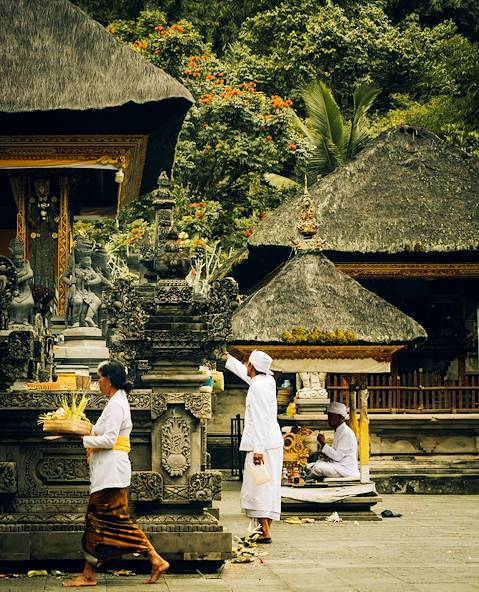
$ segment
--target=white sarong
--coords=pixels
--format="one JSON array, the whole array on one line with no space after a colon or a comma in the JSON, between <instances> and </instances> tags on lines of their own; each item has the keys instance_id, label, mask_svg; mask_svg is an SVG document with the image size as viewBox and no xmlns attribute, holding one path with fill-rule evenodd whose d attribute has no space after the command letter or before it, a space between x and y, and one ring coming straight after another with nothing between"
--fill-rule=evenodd
<instances>
[{"instance_id":1,"label":"white sarong","mask_svg":"<svg viewBox=\"0 0 479 592\"><path fill-rule=\"evenodd\" d=\"M281 510L281 480L283 461L283 446L265 450L264 455L264 463L270 477L270 481L261 485L256 485L250 471L248 469L248 465L253 464L253 452L247 452L245 460L241 493L241 509L249 518L269 518L275 520L280 520Z\"/></svg>"}]
</instances>

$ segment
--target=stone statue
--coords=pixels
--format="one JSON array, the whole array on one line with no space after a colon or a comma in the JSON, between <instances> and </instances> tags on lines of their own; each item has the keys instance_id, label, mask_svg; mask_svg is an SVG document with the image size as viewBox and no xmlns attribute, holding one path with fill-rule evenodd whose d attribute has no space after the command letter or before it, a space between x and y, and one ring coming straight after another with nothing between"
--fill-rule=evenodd
<instances>
[{"instance_id":1,"label":"stone statue","mask_svg":"<svg viewBox=\"0 0 479 592\"><path fill-rule=\"evenodd\" d=\"M12 261L17 271L17 276L16 287L14 288L12 301L9 307L9 325L31 325L31 322L33 314L34 302L32 291L33 279L33 272L29 262L24 259L24 245L22 240L17 237L10 242L9 249Z\"/></svg>"},{"instance_id":2,"label":"stone statue","mask_svg":"<svg viewBox=\"0 0 479 592\"><path fill-rule=\"evenodd\" d=\"M328 393L325 387L325 379L326 373L314 372L300 372L298 376L301 387L297 392L297 396L303 398L321 398L328 399Z\"/></svg>"},{"instance_id":3,"label":"stone statue","mask_svg":"<svg viewBox=\"0 0 479 592\"><path fill-rule=\"evenodd\" d=\"M84 250L83 248L77 250L78 264L75 260L75 255L72 251L69 264L61 279L68 286L66 319L66 323L73 327L85 326L94 327L98 327L95 318L101 303L100 298L94 293L93 288L102 284L102 277L92 268L91 250ZM83 244L82 247L87 246Z\"/></svg>"},{"instance_id":4,"label":"stone statue","mask_svg":"<svg viewBox=\"0 0 479 592\"><path fill-rule=\"evenodd\" d=\"M101 299L101 292L106 288L112 287L112 270L109 263L108 254L104 246L96 246L92 254L92 259L93 263L92 266L94 270L99 276L101 280L101 284L93 286L93 290Z\"/></svg>"}]
</instances>

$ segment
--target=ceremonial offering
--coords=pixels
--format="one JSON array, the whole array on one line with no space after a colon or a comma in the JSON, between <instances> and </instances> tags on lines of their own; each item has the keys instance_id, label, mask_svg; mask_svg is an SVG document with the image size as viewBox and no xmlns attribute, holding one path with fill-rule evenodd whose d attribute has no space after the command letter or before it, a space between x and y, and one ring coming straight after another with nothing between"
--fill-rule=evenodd
<instances>
[{"instance_id":1,"label":"ceremonial offering","mask_svg":"<svg viewBox=\"0 0 479 592\"><path fill-rule=\"evenodd\" d=\"M70 404L66 396L62 397L61 401L61 405L57 410L40 415L38 419L38 423L43 425L43 431L56 434L70 434L87 435L91 433L91 423L86 416L84 412L90 399L88 396L83 395L78 403L77 399L77 395L73 394Z\"/></svg>"}]
</instances>

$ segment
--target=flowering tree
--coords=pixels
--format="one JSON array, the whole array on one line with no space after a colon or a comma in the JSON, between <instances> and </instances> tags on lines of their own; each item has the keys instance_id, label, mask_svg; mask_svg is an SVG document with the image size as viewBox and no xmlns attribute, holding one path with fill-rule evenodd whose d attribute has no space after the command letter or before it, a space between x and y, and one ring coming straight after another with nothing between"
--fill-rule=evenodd
<instances>
[{"instance_id":1,"label":"flowering tree","mask_svg":"<svg viewBox=\"0 0 479 592\"><path fill-rule=\"evenodd\" d=\"M275 170L287 175L293 174L301 158L298 136L292 123L291 100L276 95L272 96L258 91L255 81L242 82L238 79L227 63L220 61L201 37L192 24L184 20L168 25L162 12L144 11L136 21L115 21L108 26L108 30L130 45L153 63L179 79L189 88L196 100L185 123L178 146L174 175L174 192L177 200L176 217L179 229L187 232L190 237L212 239L221 238L226 248L230 246L241 247L252 233L257 222L282 201L289 191L272 188L263 180L264 171Z\"/></svg>"}]
</instances>

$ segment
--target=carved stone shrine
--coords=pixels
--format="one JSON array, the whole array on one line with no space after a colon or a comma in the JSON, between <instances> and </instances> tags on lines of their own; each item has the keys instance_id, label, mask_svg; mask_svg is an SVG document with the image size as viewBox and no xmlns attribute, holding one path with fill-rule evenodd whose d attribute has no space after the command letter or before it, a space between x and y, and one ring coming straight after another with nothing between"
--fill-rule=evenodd
<instances>
[{"instance_id":1,"label":"carved stone shrine","mask_svg":"<svg viewBox=\"0 0 479 592\"><path fill-rule=\"evenodd\" d=\"M232 313L237 303L237 284L229 279L211 283L206 297L199 299L185 278L189 270L189 257L179 246L172 222L173 201L169 196L169 181L162 178L155 200L157 226L154 249L144 250L151 255L138 261L145 271L142 281L118 279L105 291L103 301L105 336L112 356L123 360L136 387L129 395L133 424L131 457L133 474L130 490L131 511L161 554L170 560L203 561L216 565L231 557L232 535L224 530L212 505L221 495L221 473L210 470L206 442L207 422L212 412L211 393L199 391L206 375L199 373L199 365L218 356L230 334ZM89 487L88 469L83 448L73 441L46 442L36 422L39 413L58 408L63 392L13 390L0 393L0 557L3 561L82 559L81 539ZM86 412L94 422L106 402L102 395L92 393L93 399Z\"/></svg>"}]
</instances>

